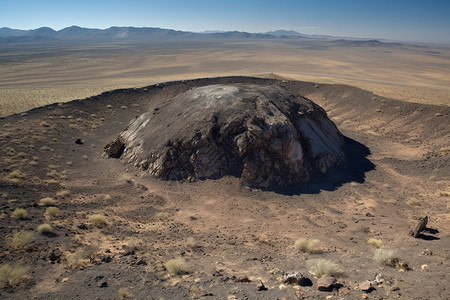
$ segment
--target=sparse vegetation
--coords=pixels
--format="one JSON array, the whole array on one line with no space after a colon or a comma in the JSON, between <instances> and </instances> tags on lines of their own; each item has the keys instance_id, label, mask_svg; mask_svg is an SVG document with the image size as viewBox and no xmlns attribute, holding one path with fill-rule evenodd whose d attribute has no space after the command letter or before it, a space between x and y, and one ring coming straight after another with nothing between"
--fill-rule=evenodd
<instances>
[{"instance_id":1,"label":"sparse vegetation","mask_svg":"<svg viewBox=\"0 0 450 300\"><path fill-rule=\"evenodd\" d=\"M408 205L413 206L421 206L421 204L420 200L416 199L418 198L413 197L409 197L406 202Z\"/></svg>"},{"instance_id":2,"label":"sparse vegetation","mask_svg":"<svg viewBox=\"0 0 450 300\"><path fill-rule=\"evenodd\" d=\"M32 242L34 238L34 234L30 231L25 231L23 230L16 233L11 237L7 239L7 245L11 247L16 250L23 250L27 249Z\"/></svg>"},{"instance_id":3,"label":"sparse vegetation","mask_svg":"<svg viewBox=\"0 0 450 300\"><path fill-rule=\"evenodd\" d=\"M98 247L92 246L87 246L86 248L80 249L73 253L69 253L64 256L64 261L69 268L74 268L72 269L86 267L90 262L90 261L94 259L98 251Z\"/></svg>"},{"instance_id":4,"label":"sparse vegetation","mask_svg":"<svg viewBox=\"0 0 450 300\"><path fill-rule=\"evenodd\" d=\"M28 218L28 214L26 210L22 208L16 208L11 214L11 218L18 219L19 219L23 220Z\"/></svg>"},{"instance_id":5,"label":"sparse vegetation","mask_svg":"<svg viewBox=\"0 0 450 300\"><path fill-rule=\"evenodd\" d=\"M297 251L310 254L316 253L320 252L319 251L318 245L320 241L316 239L313 239L309 240L305 238L301 238L294 242L294 247Z\"/></svg>"},{"instance_id":6,"label":"sparse vegetation","mask_svg":"<svg viewBox=\"0 0 450 300\"><path fill-rule=\"evenodd\" d=\"M387 264L392 258L394 254L394 251L389 249L381 248L383 249L376 249L374 253L373 259L378 263L383 264Z\"/></svg>"},{"instance_id":7,"label":"sparse vegetation","mask_svg":"<svg viewBox=\"0 0 450 300\"><path fill-rule=\"evenodd\" d=\"M106 224L106 217L104 215L100 214L94 214L89 217L89 221L92 222L95 226L100 227L101 227Z\"/></svg>"},{"instance_id":8,"label":"sparse vegetation","mask_svg":"<svg viewBox=\"0 0 450 300\"><path fill-rule=\"evenodd\" d=\"M110 200L111 198L112 197L108 194L105 194L104 196L104 200Z\"/></svg>"},{"instance_id":9,"label":"sparse vegetation","mask_svg":"<svg viewBox=\"0 0 450 300\"><path fill-rule=\"evenodd\" d=\"M170 219L171 215L169 213L165 212L160 212L155 215L156 218L162 221L168 221Z\"/></svg>"},{"instance_id":10,"label":"sparse vegetation","mask_svg":"<svg viewBox=\"0 0 450 300\"><path fill-rule=\"evenodd\" d=\"M50 197L46 197L41 199L40 200L39 204L43 206L55 206L57 202L57 201Z\"/></svg>"},{"instance_id":11,"label":"sparse vegetation","mask_svg":"<svg viewBox=\"0 0 450 300\"><path fill-rule=\"evenodd\" d=\"M56 194L57 197L64 197L69 195L70 193L70 191L68 190L60 190L62 191L58 191Z\"/></svg>"},{"instance_id":12,"label":"sparse vegetation","mask_svg":"<svg viewBox=\"0 0 450 300\"><path fill-rule=\"evenodd\" d=\"M29 268L24 266L7 264L6 264L1 264L0 267L0 288L11 287L16 287L30 278L27 275Z\"/></svg>"},{"instance_id":13,"label":"sparse vegetation","mask_svg":"<svg viewBox=\"0 0 450 300\"><path fill-rule=\"evenodd\" d=\"M44 234L49 234L53 232L53 229L51 225L47 223L42 224L38 225L37 230L39 233Z\"/></svg>"},{"instance_id":14,"label":"sparse vegetation","mask_svg":"<svg viewBox=\"0 0 450 300\"><path fill-rule=\"evenodd\" d=\"M370 245L376 248L382 248L383 246L383 242L381 240L373 238L369 238L367 242Z\"/></svg>"},{"instance_id":15,"label":"sparse vegetation","mask_svg":"<svg viewBox=\"0 0 450 300\"><path fill-rule=\"evenodd\" d=\"M15 170L11 172L10 172L7 177L8 177L9 181L15 183L20 182L25 178L25 174L23 173L19 170Z\"/></svg>"},{"instance_id":16,"label":"sparse vegetation","mask_svg":"<svg viewBox=\"0 0 450 300\"><path fill-rule=\"evenodd\" d=\"M191 236L190 236L188 237L187 237L184 244L186 248L192 249L196 247L197 245L195 238Z\"/></svg>"},{"instance_id":17,"label":"sparse vegetation","mask_svg":"<svg viewBox=\"0 0 450 300\"><path fill-rule=\"evenodd\" d=\"M309 268L309 272L315 276L317 278L321 278L328 275L331 276L337 276L338 274L338 265L335 263L329 260L321 258L317 259L316 259L308 261L307 264Z\"/></svg>"},{"instance_id":18,"label":"sparse vegetation","mask_svg":"<svg viewBox=\"0 0 450 300\"><path fill-rule=\"evenodd\" d=\"M45 121L41 121L43 122L40 122L40 125L44 127L48 127L51 125L47 122Z\"/></svg>"},{"instance_id":19,"label":"sparse vegetation","mask_svg":"<svg viewBox=\"0 0 450 300\"><path fill-rule=\"evenodd\" d=\"M169 272L172 276L175 276L189 272L188 271L188 266L184 259L179 258L177 259L172 259L168 261L165 263L165 267Z\"/></svg>"},{"instance_id":20,"label":"sparse vegetation","mask_svg":"<svg viewBox=\"0 0 450 300\"><path fill-rule=\"evenodd\" d=\"M128 292L127 290L122 288L123 289L119 289L118 292L120 297L123 298L133 298L133 295Z\"/></svg>"},{"instance_id":21,"label":"sparse vegetation","mask_svg":"<svg viewBox=\"0 0 450 300\"><path fill-rule=\"evenodd\" d=\"M49 218L54 219L52 218L57 218L59 215L60 209L58 207L50 206L52 207L47 207L46 212L46 214Z\"/></svg>"}]
</instances>

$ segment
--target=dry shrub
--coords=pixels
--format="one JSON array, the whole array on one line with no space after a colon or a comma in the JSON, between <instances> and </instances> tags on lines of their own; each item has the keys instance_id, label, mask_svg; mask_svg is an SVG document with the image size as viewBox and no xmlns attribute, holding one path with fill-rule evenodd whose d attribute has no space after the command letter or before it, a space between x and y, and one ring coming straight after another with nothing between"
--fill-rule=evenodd
<instances>
[{"instance_id":1,"label":"dry shrub","mask_svg":"<svg viewBox=\"0 0 450 300\"><path fill-rule=\"evenodd\" d=\"M100 227L101 227L106 224L106 217L104 215L100 214L94 214L89 217L89 221L92 222L95 226Z\"/></svg>"},{"instance_id":2,"label":"dry shrub","mask_svg":"<svg viewBox=\"0 0 450 300\"><path fill-rule=\"evenodd\" d=\"M315 276L317 278L321 278L328 275L329 276L337 276L338 274L338 265L335 263L329 260L321 258L317 259L316 259L308 261L307 264L309 268L309 272Z\"/></svg>"},{"instance_id":3,"label":"dry shrub","mask_svg":"<svg viewBox=\"0 0 450 300\"><path fill-rule=\"evenodd\" d=\"M28 218L28 214L26 210L21 208L16 208L11 214L11 218L19 219L23 220Z\"/></svg>"},{"instance_id":4,"label":"dry shrub","mask_svg":"<svg viewBox=\"0 0 450 300\"><path fill-rule=\"evenodd\" d=\"M83 268L87 266L92 261L93 261L99 250L98 247L92 246L87 246L86 248L80 249L73 253L69 253L65 255L63 261L66 263L67 267L74 269L77 268Z\"/></svg>"},{"instance_id":5,"label":"dry shrub","mask_svg":"<svg viewBox=\"0 0 450 300\"><path fill-rule=\"evenodd\" d=\"M7 241L7 245L15 249L16 250L24 250L28 248L32 242L34 238L34 236L33 232L21 230L13 235L13 236L8 238Z\"/></svg>"},{"instance_id":6,"label":"dry shrub","mask_svg":"<svg viewBox=\"0 0 450 300\"><path fill-rule=\"evenodd\" d=\"M57 201L50 197L46 197L41 199L40 200L39 204L43 206L52 206L56 205Z\"/></svg>"},{"instance_id":7,"label":"dry shrub","mask_svg":"<svg viewBox=\"0 0 450 300\"><path fill-rule=\"evenodd\" d=\"M367 242L370 245L376 248L382 248L383 246L383 242L381 240L373 238L369 238Z\"/></svg>"},{"instance_id":8,"label":"dry shrub","mask_svg":"<svg viewBox=\"0 0 450 300\"><path fill-rule=\"evenodd\" d=\"M47 207L46 211L46 215L51 218L55 218L59 216L60 209L56 207L52 206L51 207Z\"/></svg>"},{"instance_id":9,"label":"dry shrub","mask_svg":"<svg viewBox=\"0 0 450 300\"><path fill-rule=\"evenodd\" d=\"M406 204L410 205L411 206L421 206L421 204L420 200L416 199L418 198L413 197L409 197L406 202Z\"/></svg>"},{"instance_id":10,"label":"dry shrub","mask_svg":"<svg viewBox=\"0 0 450 300\"><path fill-rule=\"evenodd\" d=\"M162 221L168 221L170 219L171 215L169 213L165 212L160 212L154 216L156 217L156 218Z\"/></svg>"},{"instance_id":11,"label":"dry shrub","mask_svg":"<svg viewBox=\"0 0 450 300\"><path fill-rule=\"evenodd\" d=\"M195 238L191 236L190 236L188 237L187 237L184 244L186 248L192 249L198 246L197 245Z\"/></svg>"},{"instance_id":12,"label":"dry shrub","mask_svg":"<svg viewBox=\"0 0 450 300\"><path fill-rule=\"evenodd\" d=\"M16 287L25 282L26 281L28 281L30 277L27 275L29 268L27 267L22 266L14 264L15 265L7 264L1 264L0 267L0 288L11 287Z\"/></svg>"},{"instance_id":13,"label":"dry shrub","mask_svg":"<svg viewBox=\"0 0 450 300\"><path fill-rule=\"evenodd\" d=\"M68 190L60 190L62 191L58 191L56 194L57 197L64 197L69 195L70 193L70 191Z\"/></svg>"},{"instance_id":14,"label":"dry shrub","mask_svg":"<svg viewBox=\"0 0 450 300\"><path fill-rule=\"evenodd\" d=\"M169 272L172 276L174 276L187 273L189 268L188 267L188 266L184 259L180 258L176 259L172 259L168 261L165 263L165 267Z\"/></svg>"},{"instance_id":15,"label":"dry shrub","mask_svg":"<svg viewBox=\"0 0 450 300\"><path fill-rule=\"evenodd\" d=\"M51 225L47 223L42 224L38 225L37 230L40 233L46 235L44 234L49 234L53 232L53 229Z\"/></svg>"},{"instance_id":16,"label":"dry shrub","mask_svg":"<svg viewBox=\"0 0 450 300\"><path fill-rule=\"evenodd\" d=\"M19 170L15 170L11 172L7 175L9 181L14 183L22 181L25 177L26 175Z\"/></svg>"},{"instance_id":17,"label":"dry shrub","mask_svg":"<svg viewBox=\"0 0 450 300\"><path fill-rule=\"evenodd\" d=\"M133 298L134 296L125 289L121 288L123 289L119 289L118 292L120 297L123 298Z\"/></svg>"},{"instance_id":18,"label":"dry shrub","mask_svg":"<svg viewBox=\"0 0 450 300\"><path fill-rule=\"evenodd\" d=\"M376 249L374 252L373 260L381 264L386 264L393 258L394 252L393 250L389 249Z\"/></svg>"},{"instance_id":19,"label":"dry shrub","mask_svg":"<svg viewBox=\"0 0 450 300\"><path fill-rule=\"evenodd\" d=\"M309 240L305 238L301 238L294 242L294 247L297 251L310 254L316 253L320 252L319 251L318 245L320 241L316 239L313 239Z\"/></svg>"}]
</instances>

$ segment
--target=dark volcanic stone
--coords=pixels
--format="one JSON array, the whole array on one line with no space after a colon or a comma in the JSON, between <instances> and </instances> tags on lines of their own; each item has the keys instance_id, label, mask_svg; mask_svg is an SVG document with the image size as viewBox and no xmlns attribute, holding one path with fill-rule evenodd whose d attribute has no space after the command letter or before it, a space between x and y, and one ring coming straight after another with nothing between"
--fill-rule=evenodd
<instances>
[{"instance_id":1,"label":"dark volcanic stone","mask_svg":"<svg viewBox=\"0 0 450 300\"><path fill-rule=\"evenodd\" d=\"M306 98L293 95L285 89L277 86L265 86L237 84L233 85L214 85L196 88L175 97L156 109L146 112L131 122L118 138L105 146L105 155L112 157L119 157L126 162L131 163L154 176L165 180L202 179L215 179L228 175L239 176L245 185L264 189L276 186L282 186L307 182L314 173L319 172L323 173L343 159L343 137L334 124L328 119L324 110Z\"/></svg>"}]
</instances>

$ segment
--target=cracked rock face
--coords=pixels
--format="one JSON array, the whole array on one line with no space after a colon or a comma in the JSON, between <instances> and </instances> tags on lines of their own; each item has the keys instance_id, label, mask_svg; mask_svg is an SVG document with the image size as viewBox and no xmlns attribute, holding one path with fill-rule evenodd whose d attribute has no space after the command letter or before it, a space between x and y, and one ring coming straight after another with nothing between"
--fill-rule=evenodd
<instances>
[{"instance_id":1,"label":"cracked rock face","mask_svg":"<svg viewBox=\"0 0 450 300\"><path fill-rule=\"evenodd\" d=\"M239 176L245 185L264 189L276 186L283 186L306 182L317 172L323 173L344 159L343 146L345 140L334 124L328 119L324 110L309 100L292 94L285 89L275 86L237 85L213 85L196 88L181 94L168 101L162 106L142 114L131 122L116 140L105 146L105 153L111 157L117 157L140 168L153 176L167 180L200 179L216 179L226 175Z\"/></svg>"}]
</instances>

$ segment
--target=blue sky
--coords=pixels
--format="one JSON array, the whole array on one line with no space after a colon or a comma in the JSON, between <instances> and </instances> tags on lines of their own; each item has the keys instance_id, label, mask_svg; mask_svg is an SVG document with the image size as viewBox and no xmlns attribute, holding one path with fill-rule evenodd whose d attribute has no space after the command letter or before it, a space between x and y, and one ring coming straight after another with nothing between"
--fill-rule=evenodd
<instances>
[{"instance_id":1,"label":"blue sky","mask_svg":"<svg viewBox=\"0 0 450 300\"><path fill-rule=\"evenodd\" d=\"M234 30L254 32L262 32L279 29L292 29L303 33L368 38L383 38L397 40L446 43L450 45L450 0L358 0L279 0L275 1L261 0L224 0L220 1L208 0L119 0L77 0L0 0L0 27L8 27L20 29L32 29L44 26L52 27L57 30L73 25L94 28L107 28L113 26L157 27L191 31L216 30Z\"/></svg>"}]
</instances>

